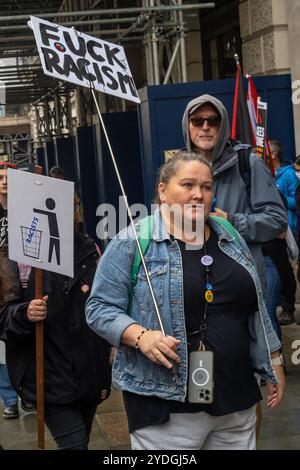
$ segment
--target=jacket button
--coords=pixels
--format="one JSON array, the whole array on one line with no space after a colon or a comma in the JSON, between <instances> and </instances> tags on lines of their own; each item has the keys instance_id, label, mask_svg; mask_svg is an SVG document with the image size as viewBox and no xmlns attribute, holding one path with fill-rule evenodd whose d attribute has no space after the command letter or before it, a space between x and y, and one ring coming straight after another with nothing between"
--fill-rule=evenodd
<instances>
[{"instance_id":1,"label":"jacket button","mask_svg":"<svg viewBox=\"0 0 300 470\"><path fill-rule=\"evenodd\" d=\"M82 264L82 268L85 269L86 267L85 263L83 266Z\"/></svg>"}]
</instances>

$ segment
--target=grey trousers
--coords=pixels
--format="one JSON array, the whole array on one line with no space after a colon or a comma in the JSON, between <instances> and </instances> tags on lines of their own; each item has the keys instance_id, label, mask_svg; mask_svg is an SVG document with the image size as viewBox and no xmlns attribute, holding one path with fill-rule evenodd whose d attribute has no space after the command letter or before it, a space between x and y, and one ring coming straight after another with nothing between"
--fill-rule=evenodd
<instances>
[{"instance_id":1,"label":"grey trousers","mask_svg":"<svg viewBox=\"0 0 300 470\"><path fill-rule=\"evenodd\" d=\"M132 450L256 450L256 436L255 432L256 414L256 406L254 406L244 411L232 413L224 416L212 416L204 412L194 413L178 413L170 414L170 420L163 424L144 427L130 434Z\"/></svg>"}]
</instances>

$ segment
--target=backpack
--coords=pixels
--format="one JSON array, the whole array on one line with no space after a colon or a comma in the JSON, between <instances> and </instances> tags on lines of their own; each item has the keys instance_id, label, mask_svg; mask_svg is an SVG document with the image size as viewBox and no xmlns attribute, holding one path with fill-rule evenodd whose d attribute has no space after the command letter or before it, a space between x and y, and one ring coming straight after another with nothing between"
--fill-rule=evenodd
<instances>
[{"instance_id":1,"label":"backpack","mask_svg":"<svg viewBox=\"0 0 300 470\"><path fill-rule=\"evenodd\" d=\"M141 248L143 255L145 255L149 247L152 237L153 228L154 222L154 216L148 216L140 220L140 229L139 240ZM220 224L234 239L239 246L241 245L240 238L238 233L228 220L221 218L217 216L212 216L210 217ZM131 286L132 288L136 285L138 273L141 265L141 257L139 251L136 246L135 258L131 268Z\"/></svg>"}]
</instances>

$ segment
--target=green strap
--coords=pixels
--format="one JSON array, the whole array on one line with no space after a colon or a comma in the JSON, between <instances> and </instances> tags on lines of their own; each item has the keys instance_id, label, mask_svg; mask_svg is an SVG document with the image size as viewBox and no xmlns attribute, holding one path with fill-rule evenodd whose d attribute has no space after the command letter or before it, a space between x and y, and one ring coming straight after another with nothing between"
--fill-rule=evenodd
<instances>
[{"instance_id":1,"label":"green strap","mask_svg":"<svg viewBox=\"0 0 300 470\"><path fill-rule=\"evenodd\" d=\"M149 246L151 241L154 222L154 216L147 216L139 221L140 228L139 235L139 240L141 248L143 255L145 255ZM140 252L136 246L135 258L131 270L131 278L132 286L135 286L137 282L137 278L141 263L141 259Z\"/></svg>"},{"instance_id":2,"label":"green strap","mask_svg":"<svg viewBox=\"0 0 300 470\"><path fill-rule=\"evenodd\" d=\"M237 231L229 221L225 219L218 216L211 216L211 218L215 220L218 223L224 227L227 231L236 241L240 246L241 244L241 243L239 235Z\"/></svg>"},{"instance_id":3,"label":"green strap","mask_svg":"<svg viewBox=\"0 0 300 470\"><path fill-rule=\"evenodd\" d=\"M139 235L139 240L141 248L143 255L145 255L151 242L154 222L153 216L147 216L139 221L140 228ZM211 218L221 225L235 240L240 246L241 244L239 234L229 221L220 217L216 216L211 216ZM135 258L131 268L131 279L132 287L136 285L137 281L137 278L141 263L141 257L138 249L136 246Z\"/></svg>"}]
</instances>

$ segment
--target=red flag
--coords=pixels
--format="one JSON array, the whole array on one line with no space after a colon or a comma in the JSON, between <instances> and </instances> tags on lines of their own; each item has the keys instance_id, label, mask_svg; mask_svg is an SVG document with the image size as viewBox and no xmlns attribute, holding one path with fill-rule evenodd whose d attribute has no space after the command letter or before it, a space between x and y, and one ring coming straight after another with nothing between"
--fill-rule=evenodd
<instances>
[{"instance_id":1,"label":"red flag","mask_svg":"<svg viewBox=\"0 0 300 470\"><path fill-rule=\"evenodd\" d=\"M237 140L244 144L253 145L251 125L245 92L243 83L243 79L241 67L239 63L237 65L237 71L235 88L234 99L233 117L232 122L232 131L231 136L233 140Z\"/></svg>"},{"instance_id":2,"label":"red flag","mask_svg":"<svg viewBox=\"0 0 300 470\"><path fill-rule=\"evenodd\" d=\"M257 116L257 106L258 96L257 91L251 76L247 75L246 77L248 81L247 103L250 120L252 135L252 145L255 146L256 144L256 138Z\"/></svg>"}]
</instances>

